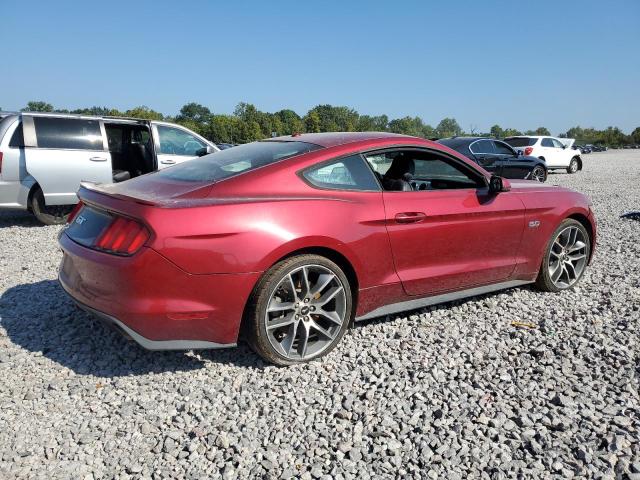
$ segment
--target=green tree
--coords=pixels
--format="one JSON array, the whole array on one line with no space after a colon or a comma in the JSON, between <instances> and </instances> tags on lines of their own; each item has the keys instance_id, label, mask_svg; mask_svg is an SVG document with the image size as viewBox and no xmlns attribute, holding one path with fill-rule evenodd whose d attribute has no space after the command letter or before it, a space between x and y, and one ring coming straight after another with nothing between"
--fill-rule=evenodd
<instances>
[{"instance_id":1,"label":"green tree","mask_svg":"<svg viewBox=\"0 0 640 480\"><path fill-rule=\"evenodd\" d=\"M314 112L317 114L320 122L320 132L345 131L355 131L358 122L359 114L354 110L345 106L334 106L326 104L324 105L319 105L310 110L309 113Z\"/></svg>"},{"instance_id":2,"label":"green tree","mask_svg":"<svg viewBox=\"0 0 640 480\"><path fill-rule=\"evenodd\" d=\"M356 131L386 131L388 127L389 121L387 115L372 116L366 115L360 115L357 122L356 127Z\"/></svg>"},{"instance_id":3,"label":"green tree","mask_svg":"<svg viewBox=\"0 0 640 480\"><path fill-rule=\"evenodd\" d=\"M153 120L163 120L165 117L160 113L153 110L146 106L139 106L124 112L125 116L130 117L142 119Z\"/></svg>"},{"instance_id":4,"label":"green tree","mask_svg":"<svg viewBox=\"0 0 640 480\"><path fill-rule=\"evenodd\" d=\"M535 130L534 134L536 135L545 136L550 136L551 134L549 130L547 128L543 127L539 127Z\"/></svg>"},{"instance_id":5,"label":"green tree","mask_svg":"<svg viewBox=\"0 0 640 480\"><path fill-rule=\"evenodd\" d=\"M194 102L186 104L181 108L179 115L174 118L178 122L186 122L186 121L198 123L208 123L212 114L209 108Z\"/></svg>"},{"instance_id":6,"label":"green tree","mask_svg":"<svg viewBox=\"0 0 640 480\"><path fill-rule=\"evenodd\" d=\"M522 131L521 133L519 130L511 128L506 128L508 129L503 130L503 137L501 138L506 138L511 136L515 136L522 135Z\"/></svg>"},{"instance_id":7,"label":"green tree","mask_svg":"<svg viewBox=\"0 0 640 480\"><path fill-rule=\"evenodd\" d=\"M22 112L54 112L54 106L44 101L28 101L27 106L21 109Z\"/></svg>"},{"instance_id":8,"label":"green tree","mask_svg":"<svg viewBox=\"0 0 640 480\"><path fill-rule=\"evenodd\" d=\"M317 133L321 132L321 121L319 116L316 111L309 111L307 115L306 115L304 119L305 131L309 133Z\"/></svg>"},{"instance_id":9,"label":"green tree","mask_svg":"<svg viewBox=\"0 0 640 480\"><path fill-rule=\"evenodd\" d=\"M462 134L462 129L454 118L443 118L436 128L436 133L438 137L443 138L455 136L458 136Z\"/></svg>"},{"instance_id":10,"label":"green tree","mask_svg":"<svg viewBox=\"0 0 640 480\"><path fill-rule=\"evenodd\" d=\"M295 133L300 133L304 131L304 124L301 118L297 113L292 110L288 109L284 109L277 112L273 114L280 121L281 127L281 131L277 131L281 135L291 135Z\"/></svg>"},{"instance_id":11,"label":"green tree","mask_svg":"<svg viewBox=\"0 0 640 480\"><path fill-rule=\"evenodd\" d=\"M490 132L491 136L495 137L496 138L503 138L504 136L504 132L502 128L498 125L497 124L492 126Z\"/></svg>"},{"instance_id":12,"label":"green tree","mask_svg":"<svg viewBox=\"0 0 640 480\"><path fill-rule=\"evenodd\" d=\"M631 137L631 141L636 144L640 144L640 127L636 127L632 132L630 136Z\"/></svg>"}]
</instances>

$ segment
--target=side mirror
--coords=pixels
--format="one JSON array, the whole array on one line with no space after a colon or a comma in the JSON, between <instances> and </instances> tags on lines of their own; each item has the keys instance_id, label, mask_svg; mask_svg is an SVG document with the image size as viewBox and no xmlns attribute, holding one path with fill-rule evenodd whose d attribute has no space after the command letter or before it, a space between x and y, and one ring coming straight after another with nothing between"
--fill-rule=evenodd
<instances>
[{"instance_id":1,"label":"side mirror","mask_svg":"<svg viewBox=\"0 0 640 480\"><path fill-rule=\"evenodd\" d=\"M207 145L207 146L197 150L195 154L199 157L212 153L214 153L215 150L209 145Z\"/></svg>"},{"instance_id":2,"label":"side mirror","mask_svg":"<svg viewBox=\"0 0 640 480\"><path fill-rule=\"evenodd\" d=\"M508 180L498 176L492 175L489 181L489 192L493 194L497 194L501 192L508 192L511 188L510 184Z\"/></svg>"}]
</instances>

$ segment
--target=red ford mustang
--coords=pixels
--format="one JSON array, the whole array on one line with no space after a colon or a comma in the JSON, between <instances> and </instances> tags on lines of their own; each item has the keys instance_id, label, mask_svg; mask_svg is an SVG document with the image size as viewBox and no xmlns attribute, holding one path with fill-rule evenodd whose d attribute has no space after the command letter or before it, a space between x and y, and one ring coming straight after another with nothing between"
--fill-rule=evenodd
<instances>
[{"instance_id":1,"label":"red ford mustang","mask_svg":"<svg viewBox=\"0 0 640 480\"><path fill-rule=\"evenodd\" d=\"M332 351L352 322L529 283L552 293L572 287L581 277L592 256L595 243L596 225L589 199L577 192L532 181L511 181L492 176L451 149L423 139L385 133L332 133L296 135L246 144L115 185L83 185L79 192L80 202L59 238L64 254L59 273L60 284L80 305L148 349L182 349L227 347L235 345L241 332L259 355L276 364L285 365L311 360Z\"/></svg>"}]
</instances>

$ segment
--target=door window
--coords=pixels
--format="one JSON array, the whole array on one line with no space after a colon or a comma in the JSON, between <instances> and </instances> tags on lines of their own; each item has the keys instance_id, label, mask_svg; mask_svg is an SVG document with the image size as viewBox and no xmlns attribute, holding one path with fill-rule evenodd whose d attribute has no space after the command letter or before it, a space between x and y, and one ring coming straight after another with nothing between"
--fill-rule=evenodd
<instances>
[{"instance_id":1,"label":"door window","mask_svg":"<svg viewBox=\"0 0 640 480\"><path fill-rule=\"evenodd\" d=\"M196 156L198 151L207 146L196 137L181 129L162 125L158 125L157 128L159 136L160 146L160 153L169 155Z\"/></svg>"},{"instance_id":2,"label":"door window","mask_svg":"<svg viewBox=\"0 0 640 480\"><path fill-rule=\"evenodd\" d=\"M509 146L502 142L497 141L493 141L496 153L500 154L501 155L513 156L517 155L515 153Z\"/></svg>"},{"instance_id":3,"label":"door window","mask_svg":"<svg viewBox=\"0 0 640 480\"><path fill-rule=\"evenodd\" d=\"M481 174L464 165L446 157L431 152L414 150L396 151L367 155L366 159L380 178L384 190L395 191L429 190L475 188L483 187L485 183Z\"/></svg>"},{"instance_id":4,"label":"door window","mask_svg":"<svg viewBox=\"0 0 640 480\"><path fill-rule=\"evenodd\" d=\"M548 138L544 138L541 143L542 146L544 147L548 147L553 148L554 146L552 139Z\"/></svg>"},{"instance_id":5,"label":"door window","mask_svg":"<svg viewBox=\"0 0 640 480\"><path fill-rule=\"evenodd\" d=\"M22 122L19 122L11 138L9 143L9 147L18 148L24 147L24 142L23 129Z\"/></svg>"},{"instance_id":6,"label":"door window","mask_svg":"<svg viewBox=\"0 0 640 480\"><path fill-rule=\"evenodd\" d=\"M304 178L311 184L320 188L345 190L379 191L380 188L373 174L364 162L360 155L352 155L352 156L306 170L303 174Z\"/></svg>"},{"instance_id":7,"label":"door window","mask_svg":"<svg viewBox=\"0 0 640 480\"><path fill-rule=\"evenodd\" d=\"M33 118L38 148L70 149L83 150L103 150L103 140L98 120L92 120L52 117L44 117L34 116Z\"/></svg>"},{"instance_id":8,"label":"door window","mask_svg":"<svg viewBox=\"0 0 640 480\"><path fill-rule=\"evenodd\" d=\"M478 154L491 154L495 153L494 150L493 142L489 140L479 140L470 145L471 153Z\"/></svg>"},{"instance_id":9,"label":"door window","mask_svg":"<svg viewBox=\"0 0 640 480\"><path fill-rule=\"evenodd\" d=\"M555 148L564 148L564 144L558 140L556 139L551 139Z\"/></svg>"}]
</instances>

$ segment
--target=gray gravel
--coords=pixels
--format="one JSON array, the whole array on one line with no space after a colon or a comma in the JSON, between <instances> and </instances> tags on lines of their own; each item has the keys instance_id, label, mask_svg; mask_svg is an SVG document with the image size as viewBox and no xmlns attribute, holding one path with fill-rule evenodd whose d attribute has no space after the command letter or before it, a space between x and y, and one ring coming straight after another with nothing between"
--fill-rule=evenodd
<instances>
[{"instance_id":1,"label":"gray gravel","mask_svg":"<svg viewBox=\"0 0 640 480\"><path fill-rule=\"evenodd\" d=\"M304 366L278 368L263 364L246 346L224 351L197 353L151 353L134 346L74 308L54 281L61 254L56 245L57 227L39 227L27 214L0 212L0 478L322 478L586 478L640 479L639 325L640 321L640 222L618 219L621 212L640 209L640 151L613 151L585 156L585 170L575 175L551 174L550 183L572 186L593 197L600 231L595 261L576 290L556 295L521 288L358 325L326 359Z\"/></svg>"}]
</instances>

